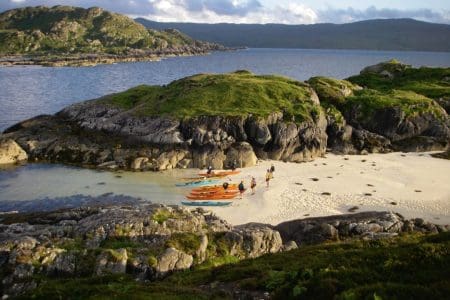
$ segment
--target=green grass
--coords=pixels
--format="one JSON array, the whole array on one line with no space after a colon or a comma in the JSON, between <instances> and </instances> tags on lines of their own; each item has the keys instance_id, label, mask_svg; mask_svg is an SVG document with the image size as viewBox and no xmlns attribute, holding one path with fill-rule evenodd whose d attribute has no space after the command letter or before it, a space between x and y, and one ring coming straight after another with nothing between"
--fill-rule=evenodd
<instances>
[{"instance_id":1,"label":"green grass","mask_svg":"<svg viewBox=\"0 0 450 300\"><path fill-rule=\"evenodd\" d=\"M445 119L445 113L441 107L433 100L411 91L397 90L392 90L384 92L369 89L365 89L360 91L355 92L355 95L348 98L343 106L340 108L345 111L351 110L355 106L359 106L361 109L360 121L364 122L370 120L374 113L378 110L391 107L399 107L404 113L406 118L420 114L429 113L435 116L439 119Z\"/></svg>"},{"instance_id":2,"label":"green grass","mask_svg":"<svg viewBox=\"0 0 450 300\"><path fill-rule=\"evenodd\" d=\"M130 249L142 247L145 247L145 245L136 241L133 240L128 237L109 237L109 238L103 241L100 246L101 248L112 249L118 249L123 248Z\"/></svg>"},{"instance_id":3,"label":"green grass","mask_svg":"<svg viewBox=\"0 0 450 300\"><path fill-rule=\"evenodd\" d=\"M38 299L51 298L78 299L122 299L132 294L135 298L160 299L186 299L227 298L217 290L215 295L199 288L204 285L223 283L233 284L241 289L271 292L272 299L349 299L444 299L450 294L450 233L442 233L428 236L417 233L389 239L370 241L355 241L344 243L334 243L302 247L288 252L265 255L259 258L237 262L232 258L223 258L228 263L216 268L210 261L189 271L178 272L162 280L146 284L139 284L127 276L120 276L100 278L87 278L65 280L59 279L41 279L46 282L25 297Z\"/></svg>"},{"instance_id":4,"label":"green grass","mask_svg":"<svg viewBox=\"0 0 450 300\"><path fill-rule=\"evenodd\" d=\"M161 224L168 220L169 218L173 218L177 217L171 212L165 209L159 209L155 212L154 212L151 218L159 224Z\"/></svg>"},{"instance_id":5,"label":"green grass","mask_svg":"<svg viewBox=\"0 0 450 300\"><path fill-rule=\"evenodd\" d=\"M358 85L383 92L389 91L394 89L399 90L412 91L430 98L435 99L442 97L450 97L450 68L435 68L423 67L421 68L408 68L398 74L392 79L386 78L377 74L364 74L351 77L348 80Z\"/></svg>"},{"instance_id":6,"label":"green grass","mask_svg":"<svg viewBox=\"0 0 450 300\"><path fill-rule=\"evenodd\" d=\"M241 71L233 73L217 75L207 74L196 75L175 81L166 86L138 86L127 91L104 98L99 101L128 109L137 114L148 116L155 115L163 115L181 118L210 115L235 116L245 116L251 114L257 116L265 117L274 112L283 112L287 121L300 122L313 119L322 113L321 107L315 104L310 100L311 92L306 84L288 78L277 76L260 76Z\"/></svg>"},{"instance_id":7,"label":"green grass","mask_svg":"<svg viewBox=\"0 0 450 300\"><path fill-rule=\"evenodd\" d=\"M172 247L179 250L191 255L194 255L199 248L200 246L200 236L194 233L190 233L184 232L182 233L173 233L166 242L166 247Z\"/></svg>"}]
</instances>

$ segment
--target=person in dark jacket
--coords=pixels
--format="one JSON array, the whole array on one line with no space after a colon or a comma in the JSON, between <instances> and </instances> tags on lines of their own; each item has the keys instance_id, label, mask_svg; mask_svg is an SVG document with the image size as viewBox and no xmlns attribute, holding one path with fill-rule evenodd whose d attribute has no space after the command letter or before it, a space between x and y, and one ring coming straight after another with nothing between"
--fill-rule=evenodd
<instances>
[{"instance_id":1,"label":"person in dark jacket","mask_svg":"<svg viewBox=\"0 0 450 300\"><path fill-rule=\"evenodd\" d=\"M273 164L272 163L270 168L271 178L275 177L273 175L274 171L275 173L275 168Z\"/></svg>"},{"instance_id":2,"label":"person in dark jacket","mask_svg":"<svg viewBox=\"0 0 450 300\"><path fill-rule=\"evenodd\" d=\"M241 179L240 185L239 183L238 187L240 194L240 199L242 199L242 196L245 191L245 188L244 183Z\"/></svg>"}]
</instances>

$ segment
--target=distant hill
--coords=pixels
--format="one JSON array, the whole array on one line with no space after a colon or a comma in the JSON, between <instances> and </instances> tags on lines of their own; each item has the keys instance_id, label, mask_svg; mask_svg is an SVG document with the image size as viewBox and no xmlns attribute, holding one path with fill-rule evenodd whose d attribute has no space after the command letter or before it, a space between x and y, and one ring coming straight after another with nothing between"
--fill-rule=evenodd
<instances>
[{"instance_id":1,"label":"distant hill","mask_svg":"<svg viewBox=\"0 0 450 300\"><path fill-rule=\"evenodd\" d=\"M175 30L169 30L159 31L146 28L129 17L107 11L97 7L87 9L68 6L57 6L51 7L40 6L15 9L0 13L0 55L29 54L54 54L83 53L136 54L136 51L185 51L214 48L214 45L197 41Z\"/></svg>"},{"instance_id":2,"label":"distant hill","mask_svg":"<svg viewBox=\"0 0 450 300\"><path fill-rule=\"evenodd\" d=\"M261 48L301 48L334 49L354 49L435 51L450 51L450 25L429 23L408 19L395 19L371 20L345 24L284 25L278 24L207 24L185 23L159 23L140 18L135 20L147 27L157 29L175 28L197 39L219 43L229 47L242 46Z\"/></svg>"}]
</instances>

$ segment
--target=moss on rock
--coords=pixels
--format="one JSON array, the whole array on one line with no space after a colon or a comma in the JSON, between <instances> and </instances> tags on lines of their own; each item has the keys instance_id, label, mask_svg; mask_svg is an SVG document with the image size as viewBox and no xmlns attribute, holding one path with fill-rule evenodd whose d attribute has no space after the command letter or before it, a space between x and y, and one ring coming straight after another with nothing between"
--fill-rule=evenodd
<instances>
[{"instance_id":1,"label":"moss on rock","mask_svg":"<svg viewBox=\"0 0 450 300\"><path fill-rule=\"evenodd\" d=\"M222 74L199 74L175 81L166 86L139 86L118 94L105 97L100 100L102 103L111 104L122 108L131 110L136 114L145 116L160 115L172 116L182 118L217 115L226 116L241 116L252 115L265 117L275 112L282 112L292 120L299 122L307 120L312 120L314 116L321 113L321 107L315 103L313 98L314 92L307 84L285 77L270 75L254 75L247 71L239 71L234 73Z\"/></svg>"}]
</instances>

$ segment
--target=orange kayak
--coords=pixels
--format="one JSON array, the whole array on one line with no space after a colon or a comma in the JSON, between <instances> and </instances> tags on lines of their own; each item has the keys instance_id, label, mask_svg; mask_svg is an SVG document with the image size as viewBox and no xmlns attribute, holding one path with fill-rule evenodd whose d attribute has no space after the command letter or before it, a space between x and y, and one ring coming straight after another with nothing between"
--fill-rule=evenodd
<instances>
[{"instance_id":1,"label":"orange kayak","mask_svg":"<svg viewBox=\"0 0 450 300\"><path fill-rule=\"evenodd\" d=\"M215 185L213 186L205 186L192 189L192 191L196 192L209 191L215 191L220 190L224 191L223 186L221 185ZM227 190L236 190L237 188L237 184L229 184Z\"/></svg>"},{"instance_id":2,"label":"orange kayak","mask_svg":"<svg viewBox=\"0 0 450 300\"><path fill-rule=\"evenodd\" d=\"M204 180L205 178L206 177L211 180L212 179L219 179L222 177L220 176L196 176L198 177L193 177L181 178L182 180L187 181L195 181Z\"/></svg>"},{"instance_id":3,"label":"orange kayak","mask_svg":"<svg viewBox=\"0 0 450 300\"><path fill-rule=\"evenodd\" d=\"M234 194L232 195L206 195L202 196L198 195L188 195L185 197L191 200L223 200L232 199L236 197L238 195Z\"/></svg>"},{"instance_id":4,"label":"orange kayak","mask_svg":"<svg viewBox=\"0 0 450 300\"><path fill-rule=\"evenodd\" d=\"M220 190L202 191L191 191L190 194L193 195L230 195L234 194L234 195L239 193L239 190L235 189L230 190L230 189L225 190Z\"/></svg>"},{"instance_id":5,"label":"orange kayak","mask_svg":"<svg viewBox=\"0 0 450 300\"><path fill-rule=\"evenodd\" d=\"M235 175L240 173L242 171L237 170L231 171L232 170L228 171L212 171L211 175L206 172L201 172L197 175L201 176L205 176L209 177L220 176L220 177L224 176Z\"/></svg>"}]
</instances>

